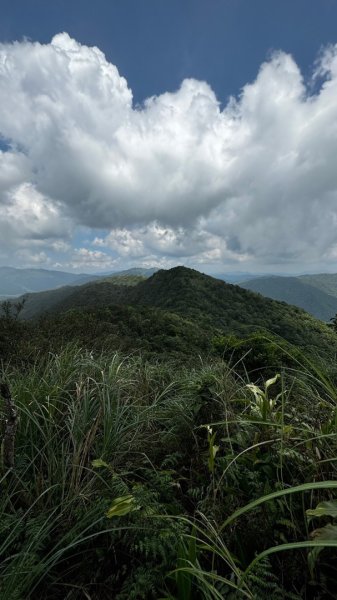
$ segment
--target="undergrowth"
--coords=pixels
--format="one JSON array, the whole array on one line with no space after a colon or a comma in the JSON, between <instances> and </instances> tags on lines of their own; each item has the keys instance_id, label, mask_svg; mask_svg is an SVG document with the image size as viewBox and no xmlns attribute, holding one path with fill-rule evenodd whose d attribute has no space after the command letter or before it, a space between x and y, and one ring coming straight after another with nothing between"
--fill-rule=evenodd
<instances>
[{"instance_id":1,"label":"undergrowth","mask_svg":"<svg viewBox=\"0 0 337 600\"><path fill-rule=\"evenodd\" d=\"M151 599L190 600L221 598L282 599L335 598L337 527L336 491L337 487L336 396L334 382L324 373L299 365L265 381L250 381L219 359L196 362L194 367L144 361L140 356L96 355L69 346L58 354L42 357L25 369L8 365L3 368L2 379L8 383L20 417L15 446L15 468L5 469L2 452L0 511L0 597L7 600L42 599L107 599L126 600ZM0 414L3 439L6 431L6 413L2 404Z\"/></svg>"}]
</instances>

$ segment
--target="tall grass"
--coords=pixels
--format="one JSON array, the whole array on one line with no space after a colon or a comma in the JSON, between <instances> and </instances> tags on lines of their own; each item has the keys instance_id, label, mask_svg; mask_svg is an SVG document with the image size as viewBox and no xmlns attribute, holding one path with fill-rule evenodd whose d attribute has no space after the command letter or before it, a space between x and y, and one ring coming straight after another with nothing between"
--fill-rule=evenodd
<instances>
[{"instance_id":1,"label":"tall grass","mask_svg":"<svg viewBox=\"0 0 337 600\"><path fill-rule=\"evenodd\" d=\"M25 371L7 367L2 376L9 384L20 415L13 470L2 469L0 480L0 597L9 600L36 598L103 599L173 598L177 599L220 598L323 598L335 588L334 562L336 539L333 511L310 517L305 512L323 500L334 501L337 484L336 395L332 377L300 367L265 382L246 382L222 361L196 362L194 368L143 361L140 356L94 355L68 346L60 354L43 357Z\"/></svg>"}]
</instances>

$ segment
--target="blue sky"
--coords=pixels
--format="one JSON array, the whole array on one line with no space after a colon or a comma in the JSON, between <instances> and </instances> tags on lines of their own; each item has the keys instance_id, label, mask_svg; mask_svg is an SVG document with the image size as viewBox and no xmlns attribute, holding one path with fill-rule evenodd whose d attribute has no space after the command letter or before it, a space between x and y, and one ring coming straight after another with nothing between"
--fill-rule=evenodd
<instances>
[{"instance_id":1,"label":"blue sky","mask_svg":"<svg viewBox=\"0 0 337 600\"><path fill-rule=\"evenodd\" d=\"M337 108L336 86L337 0L171 0L75 1L1 0L0 38L3 69L0 73L0 144L3 179L0 183L0 263L16 266L38 266L86 271L104 271L136 265L172 266L181 263L214 272L241 270L281 272L337 270L337 185L334 153L337 149ZM98 55L91 47L96 46L103 54ZM67 36L53 38L65 31Z\"/></svg>"},{"instance_id":2,"label":"blue sky","mask_svg":"<svg viewBox=\"0 0 337 600\"><path fill-rule=\"evenodd\" d=\"M310 73L312 65L321 46L336 42L337 28L337 0L100 0L58 0L54 3L43 0L1 0L0 40L9 42L27 37L47 44L55 33L64 31L83 44L98 46L128 81L137 102L141 102L149 96L176 89L184 78L189 77L205 80L211 85L221 102L225 102L229 95L238 93L243 85L255 78L258 68L272 50L279 49L292 54L304 73Z\"/></svg>"}]
</instances>

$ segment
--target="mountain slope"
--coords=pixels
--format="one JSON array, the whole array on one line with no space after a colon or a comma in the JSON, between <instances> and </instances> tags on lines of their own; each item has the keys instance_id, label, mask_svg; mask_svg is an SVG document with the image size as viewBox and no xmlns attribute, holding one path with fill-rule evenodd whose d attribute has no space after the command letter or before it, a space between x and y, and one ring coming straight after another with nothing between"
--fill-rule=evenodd
<instances>
[{"instance_id":1,"label":"mountain slope","mask_svg":"<svg viewBox=\"0 0 337 600\"><path fill-rule=\"evenodd\" d=\"M53 304L49 309L58 314L70 309L92 307L93 309L110 305L146 306L174 313L197 324L213 336L216 331L226 334L247 335L257 331L278 335L290 342L301 347L331 350L336 347L336 338L328 327L311 316L302 309L269 299L237 286L229 284L184 267L177 267L166 271L162 270L132 287L118 285L110 281L103 281L65 290L65 297L55 300L55 292L49 292L53 297ZM37 294L33 296L36 308L42 294ZM43 312L41 307L29 316L38 316ZM63 290L57 290L58 295ZM45 304L44 311L48 308Z\"/></svg>"},{"instance_id":2,"label":"mountain slope","mask_svg":"<svg viewBox=\"0 0 337 600\"><path fill-rule=\"evenodd\" d=\"M168 271L160 271L146 281L141 283L133 290L134 300L138 303L157 307L177 313L204 325L216 327L226 333L247 334L258 330L280 335L290 342L302 347L318 347L322 345L328 348L329 344L336 344L335 337L327 326L321 323L300 308L267 298L235 285L231 285L198 272L184 267L177 267Z\"/></svg>"},{"instance_id":3,"label":"mountain slope","mask_svg":"<svg viewBox=\"0 0 337 600\"><path fill-rule=\"evenodd\" d=\"M31 319L39 316L46 312L50 313L55 312L61 312L73 308L78 308L104 306L111 304L123 303L126 296L125 288L133 286L144 280L144 276L140 275L122 275L115 275L79 286L65 286L58 289L44 291L39 293L27 294L19 298L19 300L24 298L25 304L20 316L24 319Z\"/></svg>"},{"instance_id":4,"label":"mountain slope","mask_svg":"<svg viewBox=\"0 0 337 600\"><path fill-rule=\"evenodd\" d=\"M337 312L337 292L335 297L325 292L316 285L310 284L317 276L291 277L275 276L267 276L240 283L240 286L275 300L283 301L302 308L314 316L324 321L329 321Z\"/></svg>"},{"instance_id":5,"label":"mountain slope","mask_svg":"<svg viewBox=\"0 0 337 600\"><path fill-rule=\"evenodd\" d=\"M143 276L141 277L147 278L151 276L156 272L158 271L158 268L153 267L151 268L134 267L126 270L111 273L110 276Z\"/></svg>"},{"instance_id":6,"label":"mountain slope","mask_svg":"<svg viewBox=\"0 0 337 600\"><path fill-rule=\"evenodd\" d=\"M45 290L56 288L67 285L81 285L88 281L95 280L99 276L84 274L77 274L60 271L41 269L21 269L10 267L0 267L0 296L17 296L31 292L39 292Z\"/></svg>"},{"instance_id":7,"label":"mountain slope","mask_svg":"<svg viewBox=\"0 0 337 600\"><path fill-rule=\"evenodd\" d=\"M61 271L42 269L22 269L11 267L0 267L0 297L14 297L29 293L40 292L59 288L65 286L71 286L82 285L88 282L113 277L123 277L127 278L134 277L149 277L158 269L152 268L148 269L142 268L135 268L117 272L110 272L103 274L78 274Z\"/></svg>"},{"instance_id":8,"label":"mountain slope","mask_svg":"<svg viewBox=\"0 0 337 600\"><path fill-rule=\"evenodd\" d=\"M329 295L337 298L337 274L316 274L312 275L304 275L297 277L302 281L324 292Z\"/></svg>"},{"instance_id":9,"label":"mountain slope","mask_svg":"<svg viewBox=\"0 0 337 600\"><path fill-rule=\"evenodd\" d=\"M256 278L260 278L265 276L265 273L257 273L243 272L237 271L239 272L219 273L210 273L211 276L231 284L238 284L238 285L242 282L250 281Z\"/></svg>"}]
</instances>

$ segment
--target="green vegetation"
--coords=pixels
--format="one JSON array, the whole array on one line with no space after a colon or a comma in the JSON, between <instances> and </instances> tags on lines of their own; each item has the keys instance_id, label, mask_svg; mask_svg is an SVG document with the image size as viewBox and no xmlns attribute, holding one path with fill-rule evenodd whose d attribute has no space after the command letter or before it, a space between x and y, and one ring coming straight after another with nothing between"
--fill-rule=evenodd
<instances>
[{"instance_id":1,"label":"green vegetation","mask_svg":"<svg viewBox=\"0 0 337 600\"><path fill-rule=\"evenodd\" d=\"M81 285L91 281L96 281L106 277L118 279L120 284L124 281L140 278L145 278L150 276L158 269L152 269L136 268L114 273L104 275L92 274L78 274L54 270L40 269L35 268L31 269L27 268L20 269L11 267L0 267L0 297L14 297L26 293L41 292L46 290L50 290L64 286L72 286Z\"/></svg>"},{"instance_id":2,"label":"green vegetation","mask_svg":"<svg viewBox=\"0 0 337 600\"><path fill-rule=\"evenodd\" d=\"M92 306L104 306L123 299L125 294L125 287L134 286L145 279L143 275L124 274L112 276L100 279L96 283L90 282L80 286L66 286L56 289L45 291L38 293L24 295L25 305L21 316L25 319L30 319L48 312L63 312L69 308Z\"/></svg>"},{"instance_id":3,"label":"green vegetation","mask_svg":"<svg viewBox=\"0 0 337 600\"><path fill-rule=\"evenodd\" d=\"M107 281L82 287L64 307L29 322L19 319L25 308L5 302L0 319L0 428L2 443L0 471L0 598L11 600L81 600L129 600L302 599L322 600L335 597L337 532L337 373L335 365L336 332L297 309L281 304L183 268L158 273L134 286L117 286Z\"/></svg>"},{"instance_id":4,"label":"green vegetation","mask_svg":"<svg viewBox=\"0 0 337 600\"><path fill-rule=\"evenodd\" d=\"M326 274L303 275L299 277L300 280L313 286L331 296L337 298L337 273L331 274L326 273Z\"/></svg>"},{"instance_id":5,"label":"green vegetation","mask_svg":"<svg viewBox=\"0 0 337 600\"><path fill-rule=\"evenodd\" d=\"M148 307L140 307L114 305L106 307L98 308L74 309L49 317L43 318L37 323L21 323L27 332L31 331L30 342L35 348L48 352L61 348L69 342L74 342L91 351L98 352L115 350L126 352L142 351L143 356L165 360L169 356L185 360L194 353L204 354L211 348L211 340L206 332L196 324L182 318L177 315Z\"/></svg>"},{"instance_id":6,"label":"green vegetation","mask_svg":"<svg viewBox=\"0 0 337 600\"><path fill-rule=\"evenodd\" d=\"M132 306L137 310L144 306L177 315L197 324L211 338L217 330L220 334L234 334L241 337L258 331L268 335L281 336L289 342L311 351L337 351L336 339L327 326L312 317L301 309L268 299L237 286L229 284L184 267L177 267L167 271L162 270L137 285L118 285L114 282L106 281L91 283L73 288L68 287L28 296L22 313L23 318L36 318L47 312L55 314L74 309L106 307L110 305Z\"/></svg>"},{"instance_id":7,"label":"green vegetation","mask_svg":"<svg viewBox=\"0 0 337 600\"><path fill-rule=\"evenodd\" d=\"M246 289L262 294L262 295L276 300L283 301L302 308L317 318L327 322L337 311L337 280L336 276L322 275L309 275L301 277L292 277L266 276L239 284Z\"/></svg>"},{"instance_id":8,"label":"green vegetation","mask_svg":"<svg viewBox=\"0 0 337 600\"><path fill-rule=\"evenodd\" d=\"M145 280L147 278L143 275L139 274L122 274L118 275L113 275L103 279L102 281L107 281L113 283L117 285L128 286L134 286L141 282Z\"/></svg>"}]
</instances>

